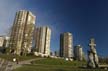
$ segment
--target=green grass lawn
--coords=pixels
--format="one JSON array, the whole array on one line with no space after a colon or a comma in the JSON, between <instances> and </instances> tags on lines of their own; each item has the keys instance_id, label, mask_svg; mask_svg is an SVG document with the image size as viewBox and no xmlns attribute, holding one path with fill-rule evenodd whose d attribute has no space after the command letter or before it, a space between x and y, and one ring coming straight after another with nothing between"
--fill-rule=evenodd
<instances>
[{"instance_id":1,"label":"green grass lawn","mask_svg":"<svg viewBox=\"0 0 108 71\"><path fill-rule=\"evenodd\" d=\"M0 58L10 61L12 61L14 57L16 58L20 61L32 59L37 57L35 56L22 56L12 55L0 54Z\"/></svg>"},{"instance_id":2,"label":"green grass lawn","mask_svg":"<svg viewBox=\"0 0 108 71\"><path fill-rule=\"evenodd\" d=\"M25 65L22 67L18 68L15 70L13 71L106 71L106 70L92 69L86 69L74 68L71 66L59 66L53 65L55 66L51 65Z\"/></svg>"},{"instance_id":3,"label":"green grass lawn","mask_svg":"<svg viewBox=\"0 0 108 71\"><path fill-rule=\"evenodd\" d=\"M32 64L28 65L24 65L21 67L14 70L15 71L106 71L106 70L92 69L82 69L78 67L85 65L86 65L86 62L83 62L79 61L81 62L77 61L66 61L62 59L57 59L45 58L47 59L37 60L32 62Z\"/></svg>"},{"instance_id":4,"label":"green grass lawn","mask_svg":"<svg viewBox=\"0 0 108 71\"><path fill-rule=\"evenodd\" d=\"M65 65L68 66L78 66L76 67L81 66L82 66L86 64L86 62L82 61L66 61L63 59L56 59L49 58L42 60L37 60L30 63L34 64L38 64L49 65L58 65L62 66L60 65L65 66Z\"/></svg>"}]
</instances>

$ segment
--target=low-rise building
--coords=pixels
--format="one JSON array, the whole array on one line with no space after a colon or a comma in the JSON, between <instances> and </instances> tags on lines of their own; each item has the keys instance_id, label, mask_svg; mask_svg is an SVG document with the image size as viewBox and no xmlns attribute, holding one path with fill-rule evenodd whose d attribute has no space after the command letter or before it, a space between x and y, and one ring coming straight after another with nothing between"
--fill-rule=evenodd
<instances>
[{"instance_id":1,"label":"low-rise building","mask_svg":"<svg viewBox=\"0 0 108 71\"><path fill-rule=\"evenodd\" d=\"M0 36L0 47L3 47L5 38L2 36Z\"/></svg>"}]
</instances>

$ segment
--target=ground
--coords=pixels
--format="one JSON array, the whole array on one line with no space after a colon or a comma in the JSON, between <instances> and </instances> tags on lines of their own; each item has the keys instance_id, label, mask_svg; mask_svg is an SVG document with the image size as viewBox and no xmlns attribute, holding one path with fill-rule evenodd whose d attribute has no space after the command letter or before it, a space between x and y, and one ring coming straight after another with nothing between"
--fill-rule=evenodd
<instances>
[{"instance_id":1,"label":"ground","mask_svg":"<svg viewBox=\"0 0 108 71\"><path fill-rule=\"evenodd\" d=\"M16 55L13 56L13 55L5 55L5 54L0 54L0 58L7 60L3 64L2 61L4 61L4 60L1 61L2 64L1 65L5 64L4 66L1 66L2 69L5 69L5 71L9 71L10 70L11 71L11 69L14 69L13 71L108 71L108 70L104 70L104 69L102 70L102 69L85 69L81 67L86 66L86 64L87 62L84 61L67 61L63 59L54 59L54 58L41 58L41 57L36 57L36 56L16 56ZM18 64L13 62L12 62L13 57L15 57L18 58L19 62ZM5 69L6 66L7 70ZM7 63L7 65L5 63ZM9 67L11 65L11 67ZM3 68L4 67L4 68ZM7 67L8 67L8 68Z\"/></svg>"},{"instance_id":2,"label":"ground","mask_svg":"<svg viewBox=\"0 0 108 71\"><path fill-rule=\"evenodd\" d=\"M31 62L31 64L25 64L21 67L15 69L14 71L106 71L108 70L96 69L86 69L80 68L85 65L86 65L86 62L80 61L66 61L62 59L56 59L48 58L44 58L46 59L42 59L36 60Z\"/></svg>"},{"instance_id":3,"label":"ground","mask_svg":"<svg viewBox=\"0 0 108 71\"><path fill-rule=\"evenodd\" d=\"M31 55L27 56L22 56L12 55L0 54L0 71L12 71L12 70L22 66L22 65L26 64L30 64L30 62L36 60L41 59L42 58ZM16 58L18 60L15 62L13 62L13 58ZM17 65L17 63L18 63L18 64Z\"/></svg>"},{"instance_id":4,"label":"ground","mask_svg":"<svg viewBox=\"0 0 108 71\"><path fill-rule=\"evenodd\" d=\"M24 56L12 55L0 54L0 58L10 61L12 61L14 57L18 59L18 61L22 61L31 59L36 58L38 57L34 56L29 56L31 55L27 56Z\"/></svg>"}]
</instances>

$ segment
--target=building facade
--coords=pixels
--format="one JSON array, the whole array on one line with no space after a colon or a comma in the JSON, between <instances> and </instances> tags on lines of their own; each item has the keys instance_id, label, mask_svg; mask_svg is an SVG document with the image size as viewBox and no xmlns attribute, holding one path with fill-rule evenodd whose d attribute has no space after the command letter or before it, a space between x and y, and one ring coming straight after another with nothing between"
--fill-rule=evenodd
<instances>
[{"instance_id":1,"label":"building facade","mask_svg":"<svg viewBox=\"0 0 108 71\"><path fill-rule=\"evenodd\" d=\"M60 57L71 58L73 57L73 38L71 33L67 32L60 35Z\"/></svg>"},{"instance_id":2,"label":"building facade","mask_svg":"<svg viewBox=\"0 0 108 71\"><path fill-rule=\"evenodd\" d=\"M4 48L8 48L9 47L9 43L10 37L6 36L3 38L5 38L4 41L4 45L3 43Z\"/></svg>"},{"instance_id":3,"label":"building facade","mask_svg":"<svg viewBox=\"0 0 108 71\"><path fill-rule=\"evenodd\" d=\"M5 38L2 36L0 36L0 47L3 47Z\"/></svg>"},{"instance_id":4,"label":"building facade","mask_svg":"<svg viewBox=\"0 0 108 71\"><path fill-rule=\"evenodd\" d=\"M36 41L36 51L40 53L45 54L49 56L50 54L50 47L51 33L51 29L48 27L38 27L40 28L36 28L36 39L35 37Z\"/></svg>"},{"instance_id":5,"label":"building facade","mask_svg":"<svg viewBox=\"0 0 108 71\"><path fill-rule=\"evenodd\" d=\"M33 38L33 34L35 23L35 16L29 11L21 10L17 12L14 20L14 24L13 24L11 33L10 38L9 48L9 52L15 54L20 55L24 54L22 55L26 55L26 54L31 52L32 42Z\"/></svg>"},{"instance_id":6,"label":"building facade","mask_svg":"<svg viewBox=\"0 0 108 71\"><path fill-rule=\"evenodd\" d=\"M0 36L0 53L5 53L6 52L6 48L9 47L9 37L7 36Z\"/></svg>"},{"instance_id":7,"label":"building facade","mask_svg":"<svg viewBox=\"0 0 108 71\"><path fill-rule=\"evenodd\" d=\"M74 54L75 60L82 61L83 59L83 50L81 45L76 45L78 46L75 46L74 50Z\"/></svg>"}]
</instances>

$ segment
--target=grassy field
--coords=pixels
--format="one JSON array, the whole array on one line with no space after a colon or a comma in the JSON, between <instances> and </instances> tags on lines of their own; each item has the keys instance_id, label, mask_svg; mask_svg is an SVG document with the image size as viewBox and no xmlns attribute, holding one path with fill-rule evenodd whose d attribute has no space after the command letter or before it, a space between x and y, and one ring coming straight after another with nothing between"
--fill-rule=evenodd
<instances>
[{"instance_id":1,"label":"grassy field","mask_svg":"<svg viewBox=\"0 0 108 71\"><path fill-rule=\"evenodd\" d=\"M10 61L12 61L14 57L16 58L20 61L32 59L37 57L35 56L22 56L12 55L0 54L0 58Z\"/></svg>"},{"instance_id":2,"label":"grassy field","mask_svg":"<svg viewBox=\"0 0 108 71\"><path fill-rule=\"evenodd\" d=\"M24 65L23 67L19 68L18 68L15 70L13 71L106 71L106 70L92 69L85 69L75 68L71 66L65 66L51 65Z\"/></svg>"},{"instance_id":3,"label":"grassy field","mask_svg":"<svg viewBox=\"0 0 108 71\"><path fill-rule=\"evenodd\" d=\"M49 65L54 65L67 66L78 66L76 67L81 66L82 66L86 64L86 62L80 61L81 62L77 61L66 61L63 59L58 59L46 58L48 59L40 60L39 60L31 62L32 64L36 64Z\"/></svg>"},{"instance_id":4,"label":"grassy field","mask_svg":"<svg viewBox=\"0 0 108 71\"><path fill-rule=\"evenodd\" d=\"M106 70L92 69L84 69L80 68L81 66L86 65L86 62L82 62L74 61L70 62L72 61L66 61L62 59L56 59L46 58L48 59L37 60L32 62L32 64L28 65L24 65L21 67L14 70L15 71L106 71Z\"/></svg>"}]
</instances>

